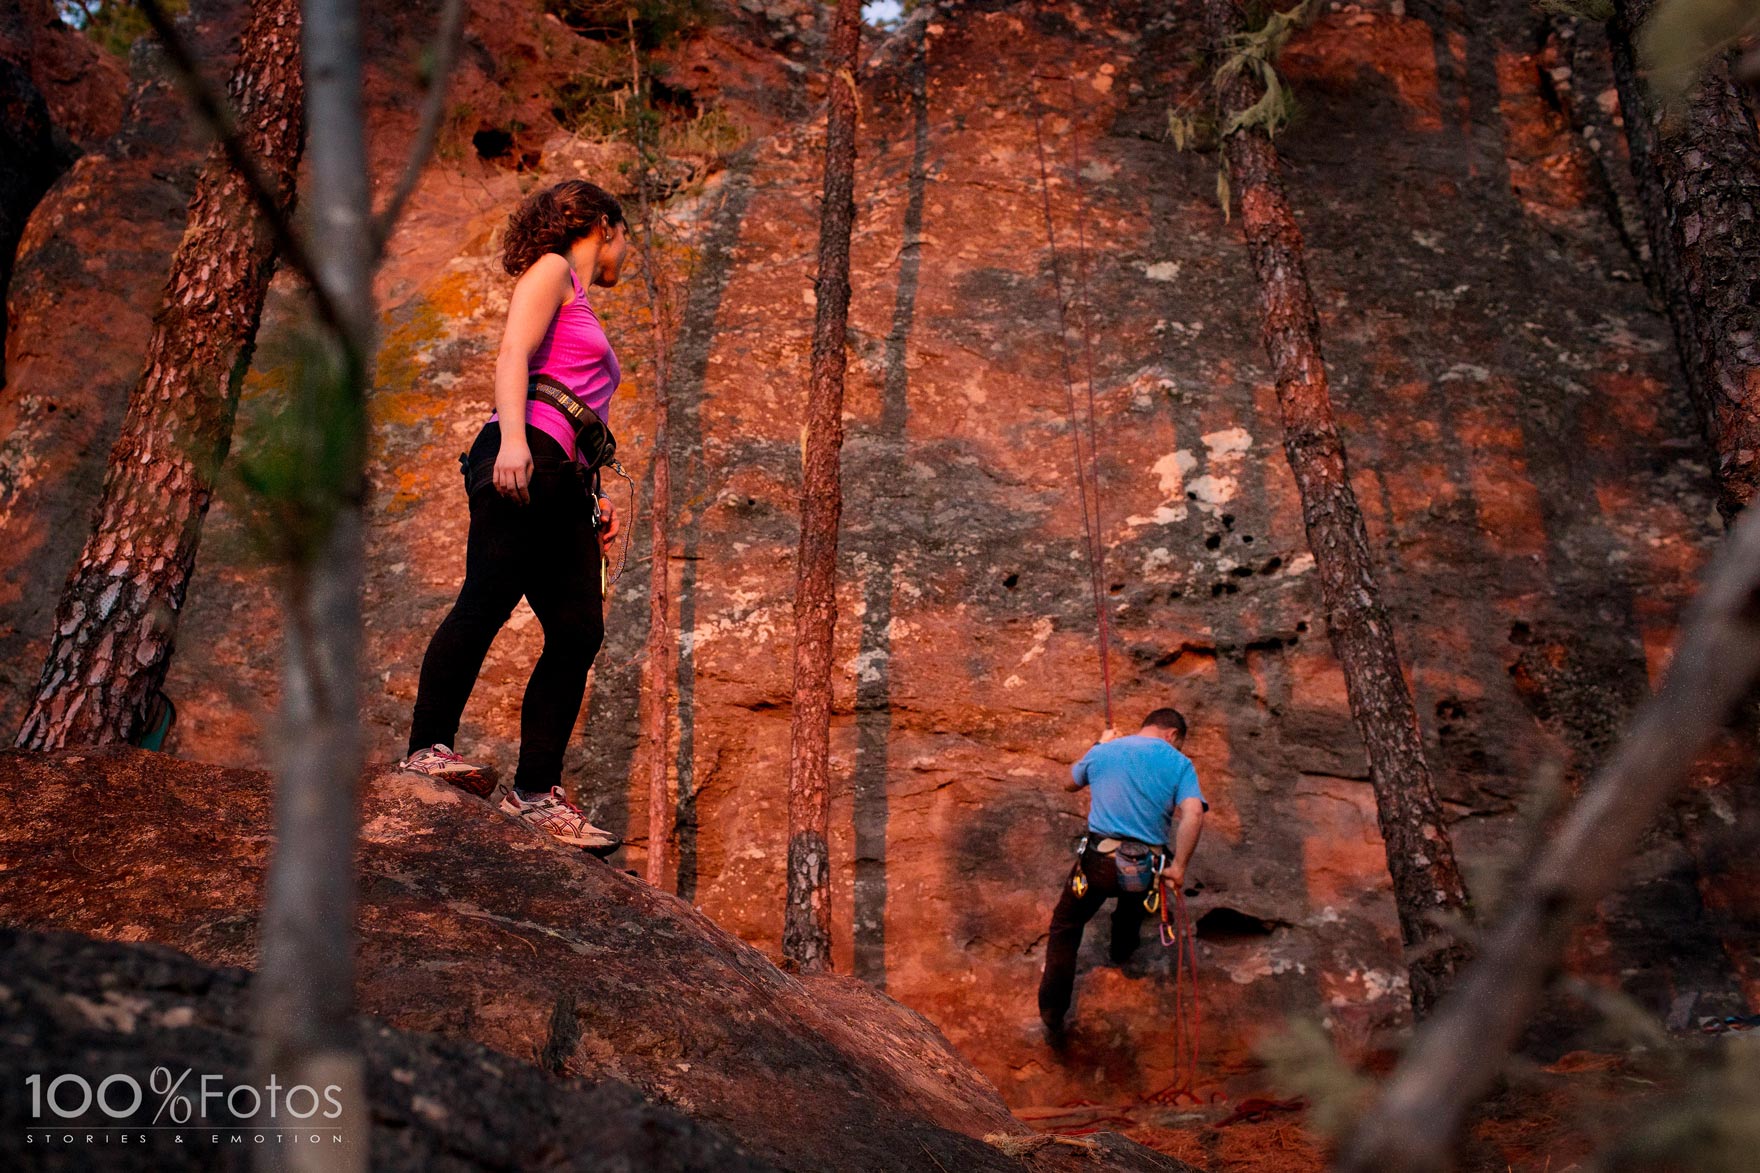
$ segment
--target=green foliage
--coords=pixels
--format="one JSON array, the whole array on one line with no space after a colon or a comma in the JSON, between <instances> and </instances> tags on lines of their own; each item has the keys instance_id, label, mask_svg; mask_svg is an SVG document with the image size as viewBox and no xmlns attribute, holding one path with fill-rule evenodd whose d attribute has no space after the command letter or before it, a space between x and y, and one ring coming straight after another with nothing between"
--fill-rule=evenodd
<instances>
[{"instance_id":1,"label":"green foliage","mask_svg":"<svg viewBox=\"0 0 1760 1173\"><path fill-rule=\"evenodd\" d=\"M1271 138L1288 122L1294 111L1293 98L1281 82L1273 63L1291 36L1308 18L1313 0L1304 1L1286 12L1270 12L1259 26L1230 38L1222 47L1223 58L1214 71L1213 82L1219 88L1236 76L1247 73L1255 75L1263 86L1263 94L1251 107L1231 113L1221 131L1222 139L1243 129L1260 128Z\"/></svg>"},{"instance_id":2,"label":"green foliage","mask_svg":"<svg viewBox=\"0 0 1760 1173\"><path fill-rule=\"evenodd\" d=\"M1638 50L1657 94L1667 103L1679 103L1690 89L1706 61L1727 51L1744 37L1760 33L1760 0L1661 0L1639 33Z\"/></svg>"},{"instance_id":3,"label":"green foliage","mask_svg":"<svg viewBox=\"0 0 1760 1173\"><path fill-rule=\"evenodd\" d=\"M309 565L321 549L340 507L360 494L368 428L367 414L342 348L314 327L307 325L265 343L266 368L284 387L279 403L255 409L252 418L239 421L242 449L228 465L222 489L240 514L255 553L265 560L297 566Z\"/></svg>"},{"instance_id":4,"label":"green foliage","mask_svg":"<svg viewBox=\"0 0 1760 1173\"><path fill-rule=\"evenodd\" d=\"M57 0L57 12L65 22L80 30L106 50L118 56L126 57L137 39L150 33L150 27L140 6L132 0ZM162 0L160 7L173 17L187 12L188 0Z\"/></svg>"},{"instance_id":5,"label":"green foliage","mask_svg":"<svg viewBox=\"0 0 1760 1173\"><path fill-rule=\"evenodd\" d=\"M1342 1137L1362 1114L1375 1088L1374 1082L1351 1067L1337 1052L1322 1025L1310 1019L1293 1019L1281 1030L1262 1039L1255 1051L1267 1066L1274 1085L1285 1095L1306 1098L1309 1104L1309 1123L1321 1134L1334 1139Z\"/></svg>"},{"instance_id":6,"label":"green foliage","mask_svg":"<svg viewBox=\"0 0 1760 1173\"><path fill-rule=\"evenodd\" d=\"M1738 1034L1725 1036L1709 1047L1684 1045L1685 1087L1642 1112L1629 1114L1624 1122L1637 1124L1604 1155L1604 1167L1690 1169L1711 1173L1740 1173L1755 1168L1756 1153L1760 1153L1760 1039Z\"/></svg>"},{"instance_id":7,"label":"green foliage","mask_svg":"<svg viewBox=\"0 0 1760 1173\"><path fill-rule=\"evenodd\" d=\"M703 111L696 118L671 121L662 127L662 149L670 153L720 155L733 151L750 138L750 129L730 116L723 108L717 107Z\"/></svg>"},{"instance_id":8,"label":"green foliage","mask_svg":"<svg viewBox=\"0 0 1760 1173\"><path fill-rule=\"evenodd\" d=\"M1199 150L1214 146L1216 126L1213 115L1205 110L1195 108L1189 98L1167 111L1167 135L1178 151Z\"/></svg>"}]
</instances>

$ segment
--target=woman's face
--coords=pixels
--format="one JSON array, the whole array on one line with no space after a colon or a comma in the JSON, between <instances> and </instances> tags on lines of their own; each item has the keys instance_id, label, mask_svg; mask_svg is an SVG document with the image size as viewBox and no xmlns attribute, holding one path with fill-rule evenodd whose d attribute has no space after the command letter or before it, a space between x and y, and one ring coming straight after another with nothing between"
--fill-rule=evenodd
<instances>
[{"instance_id":1,"label":"woman's face","mask_svg":"<svg viewBox=\"0 0 1760 1173\"><path fill-rule=\"evenodd\" d=\"M605 239L598 252L598 283L605 286L614 286L618 282L621 268L629 249L629 238L627 225L619 222Z\"/></svg>"}]
</instances>

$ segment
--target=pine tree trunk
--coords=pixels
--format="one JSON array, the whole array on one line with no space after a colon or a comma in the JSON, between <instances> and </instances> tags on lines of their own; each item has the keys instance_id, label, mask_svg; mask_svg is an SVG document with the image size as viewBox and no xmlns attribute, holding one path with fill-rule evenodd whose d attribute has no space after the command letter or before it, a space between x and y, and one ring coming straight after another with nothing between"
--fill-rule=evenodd
<instances>
[{"instance_id":1,"label":"pine tree trunk","mask_svg":"<svg viewBox=\"0 0 1760 1173\"><path fill-rule=\"evenodd\" d=\"M164 679L216 474L230 444L240 385L247 369L274 261L273 232L248 195L245 181L215 145L198 180L186 231L173 260L140 377L132 391L120 434L111 451L97 523L59 599L52 641L32 704L15 741L19 747L36 749L131 740L147 704ZM303 138L299 8L295 0L259 0L244 36L241 57L227 88L244 137L284 205L291 209Z\"/></svg>"},{"instance_id":2,"label":"pine tree trunk","mask_svg":"<svg viewBox=\"0 0 1760 1173\"><path fill-rule=\"evenodd\" d=\"M311 159L307 248L333 316L320 338L325 357L294 383L306 417L319 422L306 442L318 444L336 473L322 500L328 520L285 570L283 693L272 736L276 836L266 884L255 1011L258 1077L339 1090L344 1146L259 1147L258 1168L365 1170L371 1121L366 1109L363 1059L355 1036L353 943L358 790L363 760L360 702L366 436L365 392L375 348L376 316L371 277L376 254L366 146L361 31L357 0L305 0L303 49ZM329 409L311 402L317 396L334 397Z\"/></svg>"},{"instance_id":3,"label":"pine tree trunk","mask_svg":"<svg viewBox=\"0 0 1760 1173\"><path fill-rule=\"evenodd\" d=\"M1722 515L1729 520L1752 500L1760 483L1760 302L1754 294L1754 266L1760 255L1760 143L1752 113L1732 77L1727 54L1711 57L1678 118L1668 118L1652 98L1634 60L1634 38L1653 8L1652 0L1617 0L1610 30L1616 84L1655 269L1666 301L1688 385L1702 414L1712 446Z\"/></svg>"},{"instance_id":4,"label":"pine tree trunk","mask_svg":"<svg viewBox=\"0 0 1760 1173\"><path fill-rule=\"evenodd\" d=\"M1466 916L1466 894L1423 753L1417 716L1373 572L1364 522L1348 478L1344 449L1335 425L1319 338L1319 326L1304 265L1302 237L1282 188L1276 149L1263 128L1249 125L1228 136L1222 144L1233 189L1239 195L1243 228L1258 286L1263 319L1262 340L1273 365L1283 421L1286 454L1298 485L1309 544L1316 563L1331 641L1342 667L1352 714L1365 746L1408 965L1413 1013L1423 1018L1450 984L1469 951L1433 922L1434 914ZM1249 109L1263 92L1259 80L1238 72L1219 87L1219 126L1226 126L1233 112ZM1234 0L1205 0L1210 36L1218 47L1245 28Z\"/></svg>"},{"instance_id":5,"label":"pine tree trunk","mask_svg":"<svg viewBox=\"0 0 1760 1173\"><path fill-rule=\"evenodd\" d=\"M816 318L811 360L795 602L795 668L788 803L789 833L783 950L785 957L806 970L824 969L830 965L828 818L829 737L837 540L841 509L840 462L846 326L850 296L849 255L854 212L853 189L857 118L856 73L860 26L860 0L838 0L829 53L828 114L816 292Z\"/></svg>"},{"instance_id":6,"label":"pine tree trunk","mask_svg":"<svg viewBox=\"0 0 1760 1173\"><path fill-rule=\"evenodd\" d=\"M644 255L642 268L649 305L654 351L652 372L655 420L650 517L651 553L649 625L645 654L647 682L641 696L641 722L649 760L649 851L646 873L648 883L656 888L664 885L666 854L675 818L668 785L669 723L675 667L675 647L670 626L670 552L669 349L666 335L671 322L669 288L656 274L662 258L655 246L649 195L647 144L641 138L642 121L638 116L639 193ZM641 84L632 9L628 14L634 88L645 109L648 102Z\"/></svg>"}]
</instances>

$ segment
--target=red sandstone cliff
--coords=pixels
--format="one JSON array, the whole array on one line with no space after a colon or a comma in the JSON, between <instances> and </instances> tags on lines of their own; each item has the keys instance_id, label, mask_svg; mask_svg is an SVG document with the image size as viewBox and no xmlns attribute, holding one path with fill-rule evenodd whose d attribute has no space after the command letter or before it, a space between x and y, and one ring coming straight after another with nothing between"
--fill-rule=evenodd
<instances>
[{"instance_id":1,"label":"red sandstone cliff","mask_svg":"<svg viewBox=\"0 0 1760 1173\"><path fill-rule=\"evenodd\" d=\"M1092 4L979 3L931 5L872 53L858 147L838 689L834 704L833 887L837 965L923 1014L1018 1107L1132 1099L1172 1080L1170 975L1155 956L1122 971L1084 962L1070 1057L1041 1044L1031 1006L1046 918L1083 810L1058 784L1098 728L1098 685L1074 508L1034 153L1032 74L1074 77L1041 85L1054 167L1080 134L1119 700L1125 718L1172 701L1193 719L1192 752L1215 809L1193 875L1210 1077L1239 1074L1255 1035L1291 1011L1321 1017L1349 1050L1373 1046L1404 1021L1406 993L1373 805L1313 587L1239 238L1214 206L1214 157L1176 154L1163 136L1167 110L1199 86L1195 13L1122 0ZM1307 242L1344 438L1457 845L1480 895L1522 831L1536 770L1556 760L1579 778L1666 660L1679 610L1718 531L1702 442L1621 216L1617 126L1596 123L1602 58L1587 32L1572 74L1524 0L1498 0L1469 23L1420 19L1396 3L1329 7L1282 63L1304 112L1278 140ZM673 397L675 584L681 631L676 891L739 939L772 950L780 937L788 683L786 639L820 149L812 6L752 3L674 56L672 83L751 128L739 150L700 158L671 210L696 263ZM368 594L369 727L384 759L401 752L420 654L462 575L463 504L454 457L482 422L506 289L491 235L525 184L580 173L617 188L619 148L561 135L543 96L583 49L534 5L473 5L471 66L455 98L462 136L429 174L392 249L376 396ZM111 409L176 231L171 191L146 219L75 171L37 213L15 283L0 498L5 718L35 679L46 611L73 555ZM1580 968L1682 1018L1757 998L1751 867L1727 847L1753 820L1733 772L1709 770L1634 866L1635 886L1579 944ZM222 503L212 512L169 686L183 714L173 752L231 766L259 765L258 721L272 709L279 647L270 575L245 557L239 520ZM622 830L648 826L634 718L647 569L635 548L568 771L595 820ZM467 747L510 765L519 696L542 635L523 605L492 652L464 723ZM652 442L637 283L593 294L625 364L613 425L638 476ZM381 159L410 117L392 51L417 35L387 11L376 22ZM279 373L267 362L252 373L242 420L275 402ZM1051 188L1061 233L1073 239L1075 185L1064 167ZM478 129L506 131L514 146L483 159L468 145Z\"/></svg>"}]
</instances>

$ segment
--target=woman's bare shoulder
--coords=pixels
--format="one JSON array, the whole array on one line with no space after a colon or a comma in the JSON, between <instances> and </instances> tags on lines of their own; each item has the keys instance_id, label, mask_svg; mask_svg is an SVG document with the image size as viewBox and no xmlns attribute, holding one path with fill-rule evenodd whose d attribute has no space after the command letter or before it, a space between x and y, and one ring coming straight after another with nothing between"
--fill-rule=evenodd
<instances>
[{"instance_id":1,"label":"woman's bare shoulder","mask_svg":"<svg viewBox=\"0 0 1760 1173\"><path fill-rule=\"evenodd\" d=\"M559 303L568 299L572 292L568 276L570 269L567 259L557 253L544 253L516 280L515 292L533 291L556 295L554 300Z\"/></svg>"}]
</instances>

